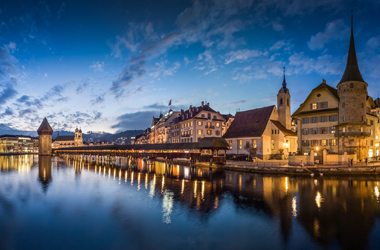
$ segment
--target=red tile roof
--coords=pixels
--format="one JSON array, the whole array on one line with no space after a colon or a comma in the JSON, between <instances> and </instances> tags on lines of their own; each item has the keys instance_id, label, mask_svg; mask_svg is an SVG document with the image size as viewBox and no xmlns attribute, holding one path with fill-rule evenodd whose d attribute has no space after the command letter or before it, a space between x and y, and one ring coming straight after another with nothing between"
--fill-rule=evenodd
<instances>
[{"instance_id":1,"label":"red tile roof","mask_svg":"<svg viewBox=\"0 0 380 250\"><path fill-rule=\"evenodd\" d=\"M269 121L271 115L275 106L274 105L270 106L236 113L235 118L230 127L224 135L223 137L226 138L252 137L260 137L263 133Z\"/></svg>"}]
</instances>

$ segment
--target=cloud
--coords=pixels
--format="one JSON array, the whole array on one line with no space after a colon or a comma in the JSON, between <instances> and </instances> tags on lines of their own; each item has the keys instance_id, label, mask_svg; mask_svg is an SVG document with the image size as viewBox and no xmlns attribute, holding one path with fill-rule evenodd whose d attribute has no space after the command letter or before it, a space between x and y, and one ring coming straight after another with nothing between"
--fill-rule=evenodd
<instances>
[{"instance_id":1,"label":"cloud","mask_svg":"<svg viewBox=\"0 0 380 250\"><path fill-rule=\"evenodd\" d=\"M280 40L276 42L269 48L270 51L274 51L278 50L282 48L284 48L285 51L290 50L290 43L284 40Z\"/></svg>"},{"instance_id":2,"label":"cloud","mask_svg":"<svg viewBox=\"0 0 380 250\"><path fill-rule=\"evenodd\" d=\"M58 84L54 86L48 91L46 92L40 100L42 101L46 101L49 100L54 97L62 97L62 93L64 90L68 85L68 83L64 83L66 84Z\"/></svg>"},{"instance_id":3,"label":"cloud","mask_svg":"<svg viewBox=\"0 0 380 250\"><path fill-rule=\"evenodd\" d=\"M144 129L149 126L151 125L152 119L153 117L158 115L157 111L137 111L139 112L131 113L127 113L117 117L117 123L111 126L113 127L110 128L117 129L120 131L130 130L137 129Z\"/></svg>"},{"instance_id":4,"label":"cloud","mask_svg":"<svg viewBox=\"0 0 380 250\"><path fill-rule=\"evenodd\" d=\"M48 74L46 73L44 73L44 77L47 78L48 76Z\"/></svg>"},{"instance_id":5,"label":"cloud","mask_svg":"<svg viewBox=\"0 0 380 250\"><path fill-rule=\"evenodd\" d=\"M324 75L328 74L337 75L342 74L342 60L335 58L330 55L323 55L315 59L307 56L302 52L300 53L295 53L289 57L289 65L294 66L292 70L294 74L308 74L314 72Z\"/></svg>"},{"instance_id":6,"label":"cloud","mask_svg":"<svg viewBox=\"0 0 380 250\"><path fill-rule=\"evenodd\" d=\"M7 116L11 116L14 114L13 110L9 107L7 107L5 111L3 112L5 113L1 113L0 116L1 118Z\"/></svg>"},{"instance_id":7,"label":"cloud","mask_svg":"<svg viewBox=\"0 0 380 250\"><path fill-rule=\"evenodd\" d=\"M15 42L11 42L7 45L5 45L6 48L13 53L16 49L17 51L16 47L16 43Z\"/></svg>"},{"instance_id":8,"label":"cloud","mask_svg":"<svg viewBox=\"0 0 380 250\"><path fill-rule=\"evenodd\" d=\"M251 58L258 57L264 54L261 51L255 50L242 49L244 50L232 51L228 53L227 54L227 59L225 59L225 64L229 64L235 61L236 61L240 62L245 61Z\"/></svg>"},{"instance_id":9,"label":"cloud","mask_svg":"<svg viewBox=\"0 0 380 250\"><path fill-rule=\"evenodd\" d=\"M240 82L243 83L251 81L254 77L253 76L241 73L238 73L236 76L232 77L232 79Z\"/></svg>"},{"instance_id":10,"label":"cloud","mask_svg":"<svg viewBox=\"0 0 380 250\"><path fill-rule=\"evenodd\" d=\"M39 99L35 98L34 100L30 100L32 99L30 96L24 95L22 96L18 99L16 100L18 103L22 103L29 107L36 106L36 107L41 109L43 107L42 103Z\"/></svg>"},{"instance_id":11,"label":"cloud","mask_svg":"<svg viewBox=\"0 0 380 250\"><path fill-rule=\"evenodd\" d=\"M62 14L65 10L66 6L64 2L62 2L59 9L57 13L57 19L61 19L60 18Z\"/></svg>"},{"instance_id":12,"label":"cloud","mask_svg":"<svg viewBox=\"0 0 380 250\"><path fill-rule=\"evenodd\" d=\"M308 47L312 50L322 49L326 43L327 43L334 40L338 40L347 39L350 30L348 26L346 26L342 18L338 20L335 20L327 24L325 30L322 32L317 33L316 35L312 36L308 43Z\"/></svg>"},{"instance_id":13,"label":"cloud","mask_svg":"<svg viewBox=\"0 0 380 250\"><path fill-rule=\"evenodd\" d=\"M103 96L99 96L94 99L90 101L92 105L100 104L100 103L104 102L104 97Z\"/></svg>"},{"instance_id":14,"label":"cloud","mask_svg":"<svg viewBox=\"0 0 380 250\"><path fill-rule=\"evenodd\" d=\"M111 91L115 96L115 98L119 98L120 96L124 94L124 92L123 88L126 86L130 85L135 78L138 78L144 75L146 71L144 67L145 63L145 60L141 60L137 62L125 68L124 68L123 72L119 75L118 79L112 82Z\"/></svg>"},{"instance_id":15,"label":"cloud","mask_svg":"<svg viewBox=\"0 0 380 250\"><path fill-rule=\"evenodd\" d=\"M96 62L89 66L91 68L95 71L93 72L102 72L104 68L104 62Z\"/></svg>"},{"instance_id":16,"label":"cloud","mask_svg":"<svg viewBox=\"0 0 380 250\"><path fill-rule=\"evenodd\" d=\"M10 54L9 50L7 48L1 47L0 47L0 77L6 78L9 77L14 74L18 71L16 66L15 65L17 62L16 58Z\"/></svg>"},{"instance_id":17,"label":"cloud","mask_svg":"<svg viewBox=\"0 0 380 250\"><path fill-rule=\"evenodd\" d=\"M26 109L19 111L19 117L24 117L26 115L33 113L37 112L36 111L29 108L27 109Z\"/></svg>"},{"instance_id":18,"label":"cloud","mask_svg":"<svg viewBox=\"0 0 380 250\"><path fill-rule=\"evenodd\" d=\"M172 76L177 70L181 65L179 62L175 62L173 67L166 69L163 73L163 75L170 76Z\"/></svg>"},{"instance_id":19,"label":"cloud","mask_svg":"<svg viewBox=\"0 0 380 250\"><path fill-rule=\"evenodd\" d=\"M12 78L5 86L1 92L0 93L0 106L4 104L9 100L16 96L17 92L14 87L17 84L16 79Z\"/></svg>"},{"instance_id":20,"label":"cloud","mask_svg":"<svg viewBox=\"0 0 380 250\"><path fill-rule=\"evenodd\" d=\"M130 26L129 32L123 37L116 37L117 41L113 47L113 56L121 56L121 44L132 52L139 51L137 55L131 58L123 71L119 74L118 79L112 82L111 91L118 99L123 93L123 88L131 84L135 79L143 76L146 72L145 66L147 61L157 57L163 54L170 48L174 46L194 44L200 41L205 47L214 46L208 42L211 39L217 42L219 48L230 46L236 46L237 39L234 39L233 35L246 27L248 23L243 23L240 19L241 15L248 12L253 3L253 0L223 1L217 0L204 2L202 1L195 1L193 5L178 15L175 22L176 28L164 35L158 36L151 29L147 34L142 41L136 42L135 28ZM208 74L217 70L216 64L214 65L204 74Z\"/></svg>"},{"instance_id":21,"label":"cloud","mask_svg":"<svg viewBox=\"0 0 380 250\"><path fill-rule=\"evenodd\" d=\"M371 38L366 42L367 47L369 47L371 49L379 49L380 47L380 36L376 36Z\"/></svg>"},{"instance_id":22,"label":"cloud","mask_svg":"<svg viewBox=\"0 0 380 250\"><path fill-rule=\"evenodd\" d=\"M88 85L89 87L90 82L90 78L86 77L88 78L82 80L78 86L76 90L76 93L79 94L83 93L83 92L87 87Z\"/></svg>"}]
</instances>

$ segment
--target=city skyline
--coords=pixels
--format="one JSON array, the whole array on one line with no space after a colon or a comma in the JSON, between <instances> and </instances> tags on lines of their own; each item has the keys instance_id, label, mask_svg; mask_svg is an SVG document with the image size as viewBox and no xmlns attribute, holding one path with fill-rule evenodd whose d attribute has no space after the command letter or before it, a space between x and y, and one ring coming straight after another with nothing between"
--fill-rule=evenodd
<instances>
[{"instance_id":1,"label":"city skyline","mask_svg":"<svg viewBox=\"0 0 380 250\"><path fill-rule=\"evenodd\" d=\"M121 131L129 129L143 129L150 125L151 117L167 112L170 99L175 110L186 109L191 105L199 106L201 101L207 100L212 108L221 112L235 114L237 109L246 110L276 104L276 95L282 83L283 67L286 67L286 77L292 100L292 113L297 109L309 92L325 79L330 86L336 87L344 71L348 50L350 26L350 11L354 7L355 42L360 70L368 86L369 96L378 96L380 29L375 25L379 19L376 14L380 4L369 1L357 6L356 2L330 1L314 3L295 1L285 4L280 1L265 2L241 1L235 2L217 0L204 2L190 1L149 1L129 3L112 2L108 4L83 1L77 3L73 1L28 3L28 1L6 2L0 5L0 31L3 35L0 39L0 115L3 123L17 129L34 130L46 116L55 130L73 130L77 125L85 131Z\"/></svg>"}]
</instances>

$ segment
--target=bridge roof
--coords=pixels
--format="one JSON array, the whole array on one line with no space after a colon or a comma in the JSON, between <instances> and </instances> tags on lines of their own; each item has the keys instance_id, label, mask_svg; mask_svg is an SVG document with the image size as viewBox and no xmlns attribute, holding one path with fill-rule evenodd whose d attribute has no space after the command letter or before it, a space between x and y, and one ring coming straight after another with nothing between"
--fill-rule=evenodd
<instances>
[{"instance_id":1,"label":"bridge roof","mask_svg":"<svg viewBox=\"0 0 380 250\"><path fill-rule=\"evenodd\" d=\"M64 150L62 151L69 150L181 150L204 149L212 149L210 148L219 149L223 149L228 148L228 143L222 138L204 138L199 141L201 142L185 143L176 143L154 144L145 144L123 145L113 145L93 146L71 147L53 149L53 151L60 150Z\"/></svg>"}]
</instances>

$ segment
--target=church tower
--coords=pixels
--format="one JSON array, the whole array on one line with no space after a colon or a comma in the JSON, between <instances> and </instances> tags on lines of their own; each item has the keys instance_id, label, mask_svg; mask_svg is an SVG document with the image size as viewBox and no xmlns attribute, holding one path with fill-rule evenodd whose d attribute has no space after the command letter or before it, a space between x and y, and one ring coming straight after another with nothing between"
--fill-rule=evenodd
<instances>
[{"instance_id":1,"label":"church tower","mask_svg":"<svg viewBox=\"0 0 380 250\"><path fill-rule=\"evenodd\" d=\"M285 67L284 69L284 73L282 86L279 91L277 95L277 107L279 116L279 120L282 125L287 129L290 130L291 128L291 122L290 99L291 97L287 85L285 77Z\"/></svg>"},{"instance_id":2,"label":"church tower","mask_svg":"<svg viewBox=\"0 0 380 250\"><path fill-rule=\"evenodd\" d=\"M349 154L357 153L358 159L363 159L366 155L365 145L366 125L366 116L367 110L366 105L366 101L368 93L367 90L368 84L363 79L358 66L354 41L353 28L353 17L351 14L351 33L350 42L346 66L345 70L341 79L337 86L339 101L339 116L338 120L339 136L339 154L346 152Z\"/></svg>"},{"instance_id":3,"label":"church tower","mask_svg":"<svg viewBox=\"0 0 380 250\"><path fill-rule=\"evenodd\" d=\"M44 156L50 156L52 153L52 135L53 131L51 127L46 118L44 118L43 121L37 131L37 132L39 136L39 155Z\"/></svg>"},{"instance_id":4,"label":"church tower","mask_svg":"<svg viewBox=\"0 0 380 250\"><path fill-rule=\"evenodd\" d=\"M75 147L83 146L83 142L82 131L80 128L79 131L77 127L75 130L75 132L74 143Z\"/></svg>"}]
</instances>

